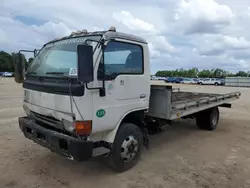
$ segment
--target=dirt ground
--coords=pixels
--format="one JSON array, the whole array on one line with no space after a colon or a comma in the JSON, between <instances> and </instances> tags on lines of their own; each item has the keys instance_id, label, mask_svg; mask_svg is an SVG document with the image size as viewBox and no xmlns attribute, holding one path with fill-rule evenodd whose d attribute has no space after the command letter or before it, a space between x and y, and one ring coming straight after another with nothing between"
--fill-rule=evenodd
<instances>
[{"instance_id":1,"label":"dirt ground","mask_svg":"<svg viewBox=\"0 0 250 188\"><path fill-rule=\"evenodd\" d=\"M100 158L93 159L87 162L81 162L71 161L51 152L29 140L25 139L18 127L17 121L17 117L24 115L22 108L22 87L14 82L13 79L0 78L0 188L53 188L58 187L63 188L90 187L114 188L118 187L129 188L141 188L145 187L156 188L178 187L179 188L195 187L210 188L214 187L223 188L245 188L250 187L250 89L208 86L187 86L175 85L183 90L192 91L222 93L237 91L241 91L242 95L241 99L234 102L232 109L220 109L221 113L221 118L218 128L212 132L199 130L196 126L194 120L182 120L174 122L173 126L166 126L163 132L157 135L150 136L150 150L143 150L143 155L141 160L137 166L131 170L121 174L118 174L109 169Z\"/></svg>"}]
</instances>

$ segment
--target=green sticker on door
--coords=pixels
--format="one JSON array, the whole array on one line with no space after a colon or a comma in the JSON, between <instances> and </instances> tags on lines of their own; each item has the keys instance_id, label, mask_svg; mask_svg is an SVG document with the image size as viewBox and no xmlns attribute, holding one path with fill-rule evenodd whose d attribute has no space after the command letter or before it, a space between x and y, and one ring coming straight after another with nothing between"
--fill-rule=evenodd
<instances>
[{"instance_id":1,"label":"green sticker on door","mask_svg":"<svg viewBox=\"0 0 250 188\"><path fill-rule=\"evenodd\" d=\"M96 116L100 118L101 118L106 115L104 114L106 113L104 109L100 109L96 112Z\"/></svg>"}]
</instances>

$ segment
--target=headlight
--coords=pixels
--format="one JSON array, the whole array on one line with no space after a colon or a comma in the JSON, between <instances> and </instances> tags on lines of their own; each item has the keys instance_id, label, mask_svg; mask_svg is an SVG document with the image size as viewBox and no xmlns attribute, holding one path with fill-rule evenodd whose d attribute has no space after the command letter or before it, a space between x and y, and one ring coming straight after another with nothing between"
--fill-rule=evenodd
<instances>
[{"instance_id":1,"label":"headlight","mask_svg":"<svg viewBox=\"0 0 250 188\"><path fill-rule=\"evenodd\" d=\"M62 121L63 123L64 129L68 131L69 132L73 132L74 130L74 126L73 122L71 122L67 120L63 119Z\"/></svg>"}]
</instances>

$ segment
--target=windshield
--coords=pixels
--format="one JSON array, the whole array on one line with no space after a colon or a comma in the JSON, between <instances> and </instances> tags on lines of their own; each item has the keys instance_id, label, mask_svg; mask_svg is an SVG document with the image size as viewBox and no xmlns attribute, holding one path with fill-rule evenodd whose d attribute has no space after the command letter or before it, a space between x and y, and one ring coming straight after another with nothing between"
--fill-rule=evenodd
<instances>
[{"instance_id":1,"label":"windshield","mask_svg":"<svg viewBox=\"0 0 250 188\"><path fill-rule=\"evenodd\" d=\"M85 40L90 39L95 41L99 41L101 38L101 36L86 36L84 37L83 37L67 39L51 43L42 48L40 52L36 57L30 66L27 71L27 75L42 76L76 76L77 72L77 45L81 44L85 44ZM93 46L93 51L98 43L92 41L88 41L87 44Z\"/></svg>"}]
</instances>

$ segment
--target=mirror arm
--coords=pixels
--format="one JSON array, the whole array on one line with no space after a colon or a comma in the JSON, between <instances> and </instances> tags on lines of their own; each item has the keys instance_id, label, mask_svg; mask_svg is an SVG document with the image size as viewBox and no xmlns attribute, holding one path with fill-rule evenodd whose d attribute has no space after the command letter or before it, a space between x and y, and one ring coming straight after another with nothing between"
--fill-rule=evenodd
<instances>
[{"instance_id":1,"label":"mirror arm","mask_svg":"<svg viewBox=\"0 0 250 188\"><path fill-rule=\"evenodd\" d=\"M86 87L88 90L92 90L99 89L100 95L100 97L104 97L106 95L105 90L105 76L104 76L102 80L102 87L90 88L88 87L88 83L86 83ZM102 48L103 50L104 48L104 42L101 42ZM103 65L103 70L102 70L105 75L105 66ZM104 63L104 56L102 56L103 60L103 64Z\"/></svg>"},{"instance_id":2,"label":"mirror arm","mask_svg":"<svg viewBox=\"0 0 250 188\"><path fill-rule=\"evenodd\" d=\"M100 95L102 97L104 97L106 95L105 92L105 79L103 79L102 82L102 87L89 88L88 85L88 83L86 83L86 88L89 90L94 90L99 89Z\"/></svg>"},{"instance_id":3,"label":"mirror arm","mask_svg":"<svg viewBox=\"0 0 250 188\"><path fill-rule=\"evenodd\" d=\"M31 50L20 50L19 53L24 52L30 52L28 53L32 52L34 55L35 58L38 53L38 51L39 51L41 50L34 49L33 51Z\"/></svg>"}]
</instances>

